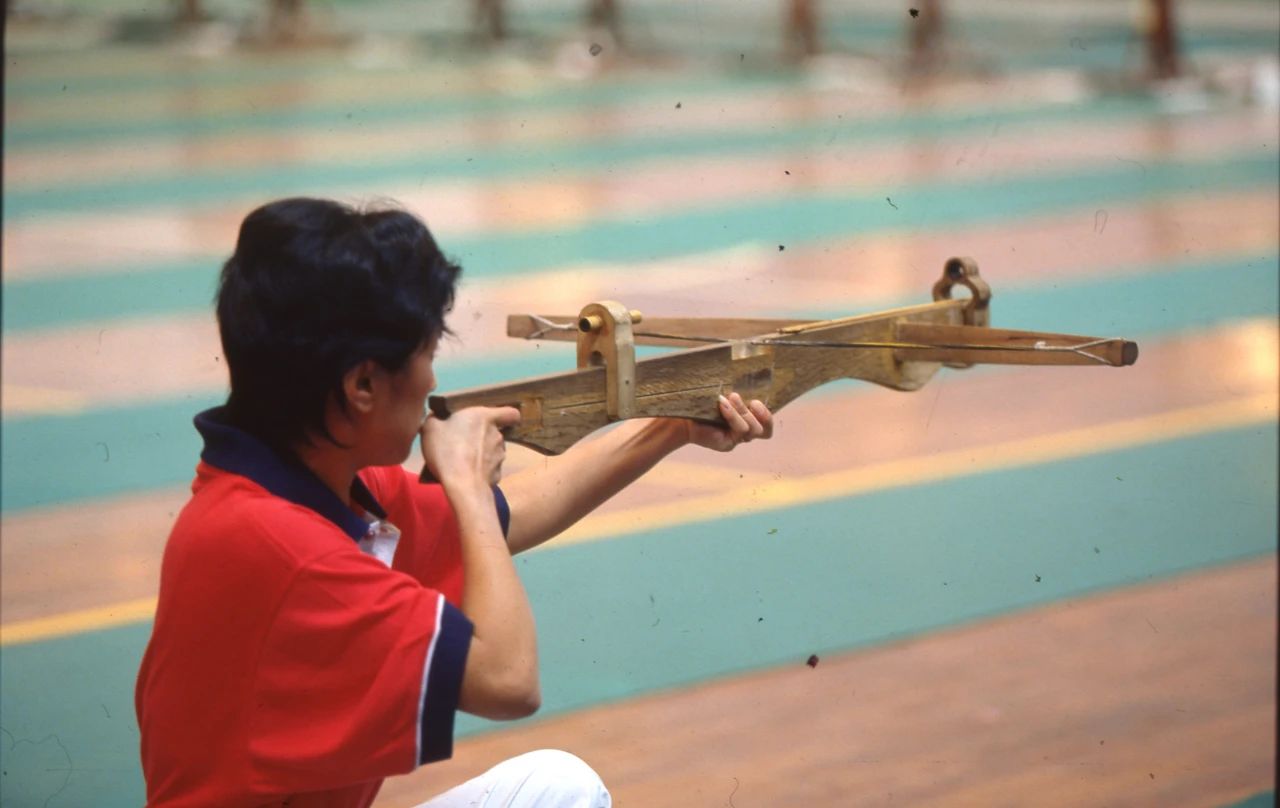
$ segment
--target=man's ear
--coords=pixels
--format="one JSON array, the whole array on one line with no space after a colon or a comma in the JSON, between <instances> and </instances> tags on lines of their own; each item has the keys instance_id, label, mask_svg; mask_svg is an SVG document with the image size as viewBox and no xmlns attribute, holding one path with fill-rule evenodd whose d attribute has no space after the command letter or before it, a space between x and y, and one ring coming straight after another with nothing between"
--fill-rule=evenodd
<instances>
[{"instance_id":1,"label":"man's ear","mask_svg":"<svg viewBox=\"0 0 1280 808\"><path fill-rule=\"evenodd\" d=\"M382 369L372 360L365 360L349 370L343 377L343 389L349 407L356 413L366 413L372 410L379 391Z\"/></svg>"}]
</instances>

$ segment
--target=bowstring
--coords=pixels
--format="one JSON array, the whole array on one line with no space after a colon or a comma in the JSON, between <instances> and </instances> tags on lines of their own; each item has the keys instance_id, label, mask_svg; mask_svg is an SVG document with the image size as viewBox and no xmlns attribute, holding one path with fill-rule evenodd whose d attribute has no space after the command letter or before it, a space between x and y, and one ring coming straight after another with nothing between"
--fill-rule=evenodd
<instances>
[{"instance_id":1,"label":"bowstring","mask_svg":"<svg viewBox=\"0 0 1280 808\"><path fill-rule=\"evenodd\" d=\"M1070 352L1102 364L1111 365L1108 360L1090 352L1086 349L1119 341L1119 338L1102 338L1074 345L1052 346L1041 340L1030 346L1014 346L946 343L933 344L910 343L887 341L824 341L783 338L753 338L737 340L726 338L633 331L634 336L707 343L711 344L737 342L753 345L779 345L823 348L862 349L928 350L945 349L990 351L1039 352L1055 353Z\"/></svg>"},{"instance_id":2,"label":"bowstring","mask_svg":"<svg viewBox=\"0 0 1280 808\"><path fill-rule=\"evenodd\" d=\"M803 340L787 338L757 338L739 339L633 330L633 336L712 344L723 344L738 342L753 345L782 345L804 347L851 349L935 350L941 349L1056 353L1069 352L1102 364L1111 365L1108 360L1090 352L1086 349L1119 341L1121 338L1101 338L1074 345L1052 346L1041 340L1030 346L1010 346L971 344L927 344L886 341L875 342L865 341L833 341ZM537 315L528 315L539 328L524 338L530 340L537 339L552 331L578 331L575 323L557 323Z\"/></svg>"}]
</instances>

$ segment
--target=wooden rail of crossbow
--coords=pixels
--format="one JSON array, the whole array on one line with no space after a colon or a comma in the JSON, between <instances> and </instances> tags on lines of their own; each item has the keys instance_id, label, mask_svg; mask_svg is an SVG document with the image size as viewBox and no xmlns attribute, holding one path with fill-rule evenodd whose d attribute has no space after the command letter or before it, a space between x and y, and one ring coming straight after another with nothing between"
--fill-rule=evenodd
<instances>
[{"instance_id":1,"label":"wooden rail of crossbow","mask_svg":"<svg viewBox=\"0 0 1280 808\"><path fill-rule=\"evenodd\" d=\"M943 366L962 368L977 364L1127 366L1137 361L1138 345L1122 339L996 329L988 327L990 291L971 258L953 258L946 263L942 277L934 286L932 303L844 318L822 321L714 318L645 318L613 301L588 304L577 317L514 315L508 319L508 334L513 337L576 341L578 370L430 397L431 413L442 419L467 406L516 406L523 420L505 433L508 440L547 454L558 454L588 434L611 422L635 417L668 416L722 424L716 395L737 392L745 399L760 399L775 412L807 391L840 378L860 379L902 391L918 390ZM704 346L641 360L635 359L635 345L690 345ZM969 289L968 297L951 298L956 285Z\"/></svg>"}]
</instances>

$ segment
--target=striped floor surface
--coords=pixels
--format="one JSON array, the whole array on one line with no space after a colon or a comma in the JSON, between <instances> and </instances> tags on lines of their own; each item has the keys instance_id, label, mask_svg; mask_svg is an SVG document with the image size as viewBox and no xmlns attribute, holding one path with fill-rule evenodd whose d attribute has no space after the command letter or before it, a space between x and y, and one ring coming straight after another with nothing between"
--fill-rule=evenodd
<instances>
[{"instance_id":1,"label":"striped floor surface","mask_svg":"<svg viewBox=\"0 0 1280 808\"><path fill-rule=\"evenodd\" d=\"M829 4L830 57L804 69L780 65L770 16L721 2L631 4L632 51L599 68L581 60L575 3L517 8L518 45L477 55L450 39L464 23L456 8L397 29L414 4L336 0L324 6L327 24L369 33L344 50L220 51L204 39L145 45L111 39L103 2L85 3L80 17L11 20L6 32L0 513L0 805L135 806L144 802L131 684L150 629L161 550L200 448L189 419L226 393L211 302L216 274L248 209L286 193L397 200L424 217L465 275L438 371L445 390L572 367L572 347L505 339L507 312L574 313L590 300L616 299L652 315L834 317L926 301L947 257L973 255L993 289L993 326L1135 338L1142 354L1133 368L948 368L915 394L836 382L782 409L775 439L723 456L685 449L550 545L518 560L539 621L544 690L542 717L510 727L464 718L456 760L389 781L377 805L406 806L513 753L548 744L572 749L602 771L621 806L950 805L1255 805L1275 792L1277 416L1280 375L1280 130L1266 84L1276 76L1280 11L1268 2L1183 2L1185 43L1200 80L1148 90L1124 79L1142 64L1128 19L1109 4L955 3L953 76L908 88L895 70L909 17L860 0ZM540 460L513 448L515 469Z\"/></svg>"}]
</instances>

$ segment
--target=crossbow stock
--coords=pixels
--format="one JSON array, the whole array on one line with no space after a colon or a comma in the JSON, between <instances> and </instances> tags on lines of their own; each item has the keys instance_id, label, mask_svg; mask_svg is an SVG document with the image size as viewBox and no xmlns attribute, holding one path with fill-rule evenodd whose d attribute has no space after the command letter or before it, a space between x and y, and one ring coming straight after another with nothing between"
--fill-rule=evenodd
<instances>
[{"instance_id":1,"label":"crossbow stock","mask_svg":"<svg viewBox=\"0 0 1280 808\"><path fill-rule=\"evenodd\" d=\"M559 454L589 433L612 422L637 417L679 417L721 424L716 395L738 392L744 400L759 399L775 411L817 386L842 378L859 379L902 391L919 390L943 365L962 369L977 364L1127 366L1137 361L1138 345L1128 340L989 328L990 290L972 259L955 257L947 262L941 279L933 286L931 303L830 320L705 318L644 318L613 300L588 304L577 317L513 315L508 318L509 337L577 341L577 370L430 397L429 406L435 417L446 418L453 412L471 406L515 406L522 412L522 422L505 430L506 439L545 454ZM692 343L703 346L637 361L635 345L686 346ZM965 286L970 295L953 299L952 289Z\"/></svg>"}]
</instances>

